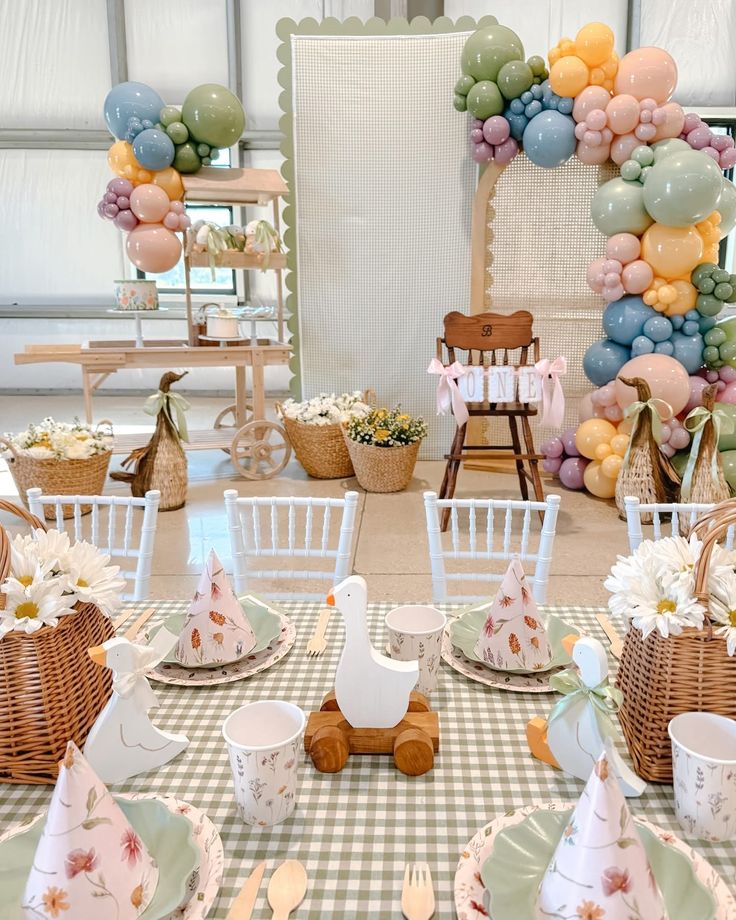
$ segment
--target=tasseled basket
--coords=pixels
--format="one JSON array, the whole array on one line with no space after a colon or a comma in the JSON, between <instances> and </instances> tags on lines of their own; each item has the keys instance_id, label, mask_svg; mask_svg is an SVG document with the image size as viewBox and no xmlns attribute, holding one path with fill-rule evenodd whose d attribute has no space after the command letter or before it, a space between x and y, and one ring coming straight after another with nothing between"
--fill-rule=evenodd
<instances>
[{"instance_id":1,"label":"tasseled basket","mask_svg":"<svg viewBox=\"0 0 736 920\"><path fill-rule=\"evenodd\" d=\"M651 411L644 408L638 415L632 431L627 460L621 470L616 483L615 498L620 518L625 519L624 496L636 496L642 504L669 502L673 501L678 493L680 485L680 478L669 460L660 450L653 431ZM636 388L639 402L647 403L651 398L651 391L646 381L638 377L629 379L618 377L626 385ZM642 523L652 523L652 514L641 513Z\"/></svg>"},{"instance_id":2,"label":"tasseled basket","mask_svg":"<svg viewBox=\"0 0 736 920\"><path fill-rule=\"evenodd\" d=\"M691 449L691 457L688 462L690 466L693 451L696 453L688 490L687 473L683 478L681 500L693 503L719 503L729 498L732 492L725 478L721 459L718 451L716 427L712 414L715 406L716 386L712 385L704 389L702 406L707 411L699 440L696 432ZM687 418L695 418L698 411L696 408Z\"/></svg>"},{"instance_id":3,"label":"tasseled basket","mask_svg":"<svg viewBox=\"0 0 736 920\"><path fill-rule=\"evenodd\" d=\"M167 404L165 398L158 413L154 434L146 447L135 449L122 463L123 467L134 466L133 472L114 472L110 474L112 479L130 483L133 496L144 496L148 490L160 490L160 511L177 510L185 505L188 485L187 458L181 443L181 437L166 408ZM160 381L159 389L162 394L168 394L172 384L181 379L186 373L165 372Z\"/></svg>"}]
</instances>

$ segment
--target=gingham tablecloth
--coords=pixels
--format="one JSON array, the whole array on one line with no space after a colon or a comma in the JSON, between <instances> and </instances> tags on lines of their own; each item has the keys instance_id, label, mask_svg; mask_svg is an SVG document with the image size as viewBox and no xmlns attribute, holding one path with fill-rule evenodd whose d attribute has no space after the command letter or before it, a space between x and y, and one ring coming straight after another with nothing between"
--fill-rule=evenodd
<instances>
[{"instance_id":1,"label":"gingham tablecloth","mask_svg":"<svg viewBox=\"0 0 736 920\"><path fill-rule=\"evenodd\" d=\"M453 879L460 852L478 829L495 816L527 803L564 799L574 803L584 786L530 757L525 740L525 725L532 715L547 715L555 698L552 694L521 694L492 689L470 681L443 664L432 706L440 713L440 748L433 771L414 779L398 772L389 756L352 756L340 774L318 774L305 754L300 776L296 812L287 822L273 828L257 829L244 825L235 811L227 753L219 730L227 714L249 700L279 698L294 702L308 713L318 708L324 694L331 688L342 640L342 627L335 612L328 628L328 651L319 659L306 658L305 648L315 626L320 605L311 603L278 604L298 626L295 646L283 660L251 679L209 688L186 688L152 683L161 703L153 718L162 729L186 733L192 742L185 753L157 771L113 787L113 792L154 791L170 794L202 807L220 830L224 846L226 870L220 896L208 916L222 920L246 877L261 859L268 864L253 917L271 918L266 896L268 877L282 859L295 858L304 863L310 883L306 899L294 916L301 918L367 918L400 917L400 897L405 863L414 860L429 862L433 876L438 918L454 918ZM50 786L0 785L0 832L31 818L48 806ZM669 786L649 785L644 797L628 800L632 811L679 835ZM696 842L696 847L735 889L735 850L733 845L712 845ZM592 608L571 607L553 611L604 641ZM382 648L386 640L383 618L391 605L374 603L368 612L375 644ZM157 602L161 615L186 609L185 601Z\"/></svg>"}]
</instances>

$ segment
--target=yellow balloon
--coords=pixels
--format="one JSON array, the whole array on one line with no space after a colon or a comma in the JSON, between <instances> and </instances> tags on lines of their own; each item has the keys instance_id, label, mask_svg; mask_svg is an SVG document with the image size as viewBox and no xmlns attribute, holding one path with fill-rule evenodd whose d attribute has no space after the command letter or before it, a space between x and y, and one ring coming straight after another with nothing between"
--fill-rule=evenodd
<instances>
[{"instance_id":1,"label":"yellow balloon","mask_svg":"<svg viewBox=\"0 0 736 920\"><path fill-rule=\"evenodd\" d=\"M183 199L184 189L180 174L177 170L172 167L167 168L153 173L152 183L162 189L167 195L171 201Z\"/></svg>"},{"instance_id":2,"label":"yellow balloon","mask_svg":"<svg viewBox=\"0 0 736 920\"><path fill-rule=\"evenodd\" d=\"M633 427L633 420L630 418L625 418L618 424L617 429L619 434L624 434L628 436L631 434Z\"/></svg>"},{"instance_id":3,"label":"yellow balloon","mask_svg":"<svg viewBox=\"0 0 736 920\"><path fill-rule=\"evenodd\" d=\"M612 448L609 443L600 443L596 448L594 452L596 460L602 461L609 456L612 452Z\"/></svg>"},{"instance_id":4,"label":"yellow balloon","mask_svg":"<svg viewBox=\"0 0 736 920\"><path fill-rule=\"evenodd\" d=\"M614 47L614 34L610 27L600 22L592 22L582 27L577 34L575 42L576 53L588 67L594 67L602 65L610 56Z\"/></svg>"},{"instance_id":5,"label":"yellow balloon","mask_svg":"<svg viewBox=\"0 0 736 920\"><path fill-rule=\"evenodd\" d=\"M584 484L586 489L593 495L597 497L606 499L613 498L615 494L616 480L608 477L603 474L601 467L601 463L597 461L593 461L587 465L584 474Z\"/></svg>"},{"instance_id":6,"label":"yellow balloon","mask_svg":"<svg viewBox=\"0 0 736 920\"><path fill-rule=\"evenodd\" d=\"M664 278L679 278L691 272L703 259L703 239L694 227L672 227L656 223L647 229L642 237L641 258L651 266L657 276Z\"/></svg>"},{"instance_id":7,"label":"yellow balloon","mask_svg":"<svg viewBox=\"0 0 736 920\"><path fill-rule=\"evenodd\" d=\"M630 439L627 434L619 433L614 436L611 440L611 447L614 453L615 454L622 458L625 454Z\"/></svg>"},{"instance_id":8,"label":"yellow balloon","mask_svg":"<svg viewBox=\"0 0 736 920\"><path fill-rule=\"evenodd\" d=\"M610 479L616 480L617 479L623 463L623 458L617 454L613 453L601 462L601 471L602 475Z\"/></svg>"},{"instance_id":9,"label":"yellow balloon","mask_svg":"<svg viewBox=\"0 0 736 920\"><path fill-rule=\"evenodd\" d=\"M664 312L666 316L683 315L695 307L697 296L697 291L693 284L688 280L673 280L668 286L672 287L677 293L677 297L673 302L669 304Z\"/></svg>"},{"instance_id":10,"label":"yellow balloon","mask_svg":"<svg viewBox=\"0 0 736 920\"><path fill-rule=\"evenodd\" d=\"M575 437L575 445L581 455L593 461L596 457L596 449L603 444L608 445L616 433L615 427L605 419L591 418L584 422L578 427Z\"/></svg>"},{"instance_id":11,"label":"yellow balloon","mask_svg":"<svg viewBox=\"0 0 736 920\"><path fill-rule=\"evenodd\" d=\"M549 80L551 89L560 96L577 96L589 83L589 70L585 63L576 55L562 56L551 68Z\"/></svg>"},{"instance_id":12,"label":"yellow balloon","mask_svg":"<svg viewBox=\"0 0 736 920\"><path fill-rule=\"evenodd\" d=\"M137 160L134 155L132 146L126 141L118 140L109 148L107 159L111 170L118 176L129 180L135 185L150 183L153 178L153 173L143 168Z\"/></svg>"}]
</instances>

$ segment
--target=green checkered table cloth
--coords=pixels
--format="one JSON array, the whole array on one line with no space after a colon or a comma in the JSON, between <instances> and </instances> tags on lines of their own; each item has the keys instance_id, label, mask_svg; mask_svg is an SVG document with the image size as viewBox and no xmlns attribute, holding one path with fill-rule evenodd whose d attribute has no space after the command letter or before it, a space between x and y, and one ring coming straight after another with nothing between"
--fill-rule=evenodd
<instances>
[{"instance_id":1,"label":"green checkered table cloth","mask_svg":"<svg viewBox=\"0 0 736 920\"><path fill-rule=\"evenodd\" d=\"M308 713L319 708L323 695L332 688L343 630L335 613L328 628L328 649L321 658L306 658L305 647L315 627L320 604L292 602L278 605L297 623L297 641L287 656L268 670L247 680L211 687L188 688L152 683L161 703L153 718L162 729L186 733L192 744L183 754L153 774L142 775L113 788L115 792L156 791L187 800L206 811L220 831L225 849L225 875L220 894L208 917L222 919L249 872L263 859L268 864L253 917L271 918L266 896L268 878L279 862L289 857L303 862L310 882L307 897L295 915L301 918L379 918L400 916L400 895L406 861L428 861L433 875L438 918L454 918L453 880L458 858L468 840L490 819L520 805L562 799L575 803L584 785L530 757L524 732L529 717L548 714L555 696L506 692L470 681L444 664L432 705L440 713L440 748L433 771L416 779L399 773L390 756L353 756L339 774L318 774L305 754L300 774L296 812L289 820L273 828L252 828L243 824L236 811L226 749L219 730L227 714L249 701L277 697L296 703ZM46 786L8 785L0 786L0 832L33 817L47 806L52 791ZM649 785L644 797L628 800L632 811L678 834L670 786ZM697 848L735 889L733 846L696 843ZM590 607L565 607L553 611L586 632L605 639ZM375 645L382 648L386 640L383 618L391 605L374 603L368 611ZM156 604L162 615L186 610L187 602L169 601Z\"/></svg>"}]
</instances>

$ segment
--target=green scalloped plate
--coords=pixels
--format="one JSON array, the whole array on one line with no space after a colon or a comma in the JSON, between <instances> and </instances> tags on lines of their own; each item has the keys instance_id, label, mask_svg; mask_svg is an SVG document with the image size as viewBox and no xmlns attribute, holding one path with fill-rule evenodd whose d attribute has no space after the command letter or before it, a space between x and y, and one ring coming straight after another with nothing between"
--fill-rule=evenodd
<instances>
[{"instance_id":1,"label":"green scalloped plate","mask_svg":"<svg viewBox=\"0 0 736 920\"><path fill-rule=\"evenodd\" d=\"M578 629L552 614L546 616L547 630L553 657L547 666L533 671L526 669L508 669L501 671L492 667L474 653L474 648L486 617L486 608L491 605L484 605L470 608L458 616L450 625L450 636L453 645L461 650L467 659L482 664L490 670L500 673L537 674L570 664L571 660L562 645L562 639L569 634L580 635Z\"/></svg>"},{"instance_id":2,"label":"green scalloped plate","mask_svg":"<svg viewBox=\"0 0 736 920\"><path fill-rule=\"evenodd\" d=\"M153 899L138 920L163 920L186 900L189 881L199 864L199 850L193 838L193 826L186 817L171 813L165 804L155 799L130 800L116 797L116 801L159 866L159 879ZM21 901L38 843L45 825L44 814L30 825L0 843L0 920L19 920Z\"/></svg>"},{"instance_id":3,"label":"green scalloped plate","mask_svg":"<svg viewBox=\"0 0 736 920\"><path fill-rule=\"evenodd\" d=\"M520 823L500 831L495 839L492 851L481 867L481 879L489 895L493 920L536 920L535 903L540 883L574 809L559 811L538 810L528 815ZM647 828L637 824L637 829L665 902L669 920L714 920L716 906L713 896L698 879L691 863L684 854L668 846Z\"/></svg>"}]
</instances>

